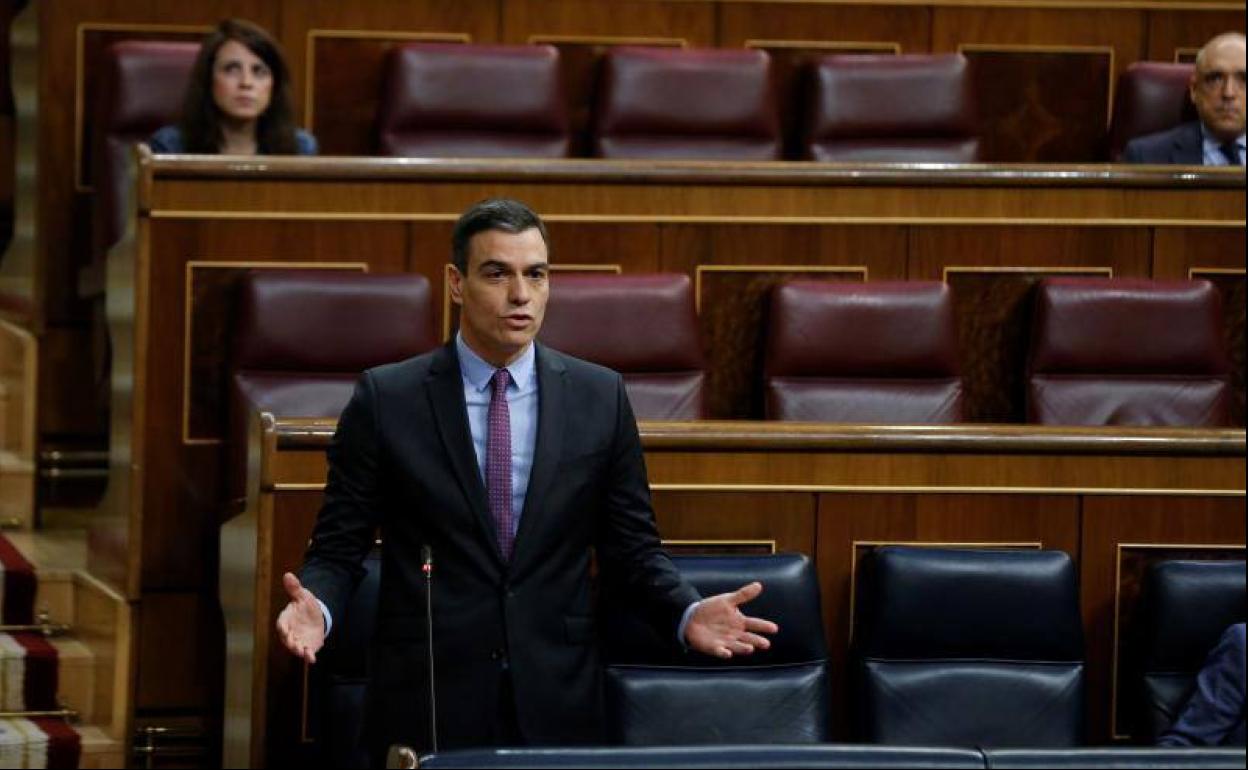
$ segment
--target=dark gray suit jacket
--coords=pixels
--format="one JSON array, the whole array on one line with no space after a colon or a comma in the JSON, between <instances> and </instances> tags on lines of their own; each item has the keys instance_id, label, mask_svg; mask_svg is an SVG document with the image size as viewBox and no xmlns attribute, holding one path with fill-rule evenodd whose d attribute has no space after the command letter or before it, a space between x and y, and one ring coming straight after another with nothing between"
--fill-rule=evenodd
<instances>
[{"instance_id":1,"label":"dark gray suit jacket","mask_svg":"<svg viewBox=\"0 0 1248 770\"><path fill-rule=\"evenodd\" d=\"M326 497L307 552L300 580L339 619L379 526L383 540L378 620L371 660L366 735L374 754L397 742L428 750L425 597L419 558L423 544L431 546L435 559L434 612L439 748L497 744L505 739L499 720L509 676L520 733L530 745L602 742L603 736L602 678L591 576L591 548L602 587L642 599L653 623L672 636L686 607L699 598L660 548L639 436L620 374L538 345L539 411L535 456L512 559L502 560L470 436L457 351L453 342L429 354L364 372L342 417L330 448Z\"/></svg>"},{"instance_id":2,"label":"dark gray suit jacket","mask_svg":"<svg viewBox=\"0 0 1248 770\"><path fill-rule=\"evenodd\" d=\"M1142 164L1170 164L1203 165L1203 140L1199 121L1192 121L1168 130L1133 139L1124 147L1122 162Z\"/></svg>"}]
</instances>

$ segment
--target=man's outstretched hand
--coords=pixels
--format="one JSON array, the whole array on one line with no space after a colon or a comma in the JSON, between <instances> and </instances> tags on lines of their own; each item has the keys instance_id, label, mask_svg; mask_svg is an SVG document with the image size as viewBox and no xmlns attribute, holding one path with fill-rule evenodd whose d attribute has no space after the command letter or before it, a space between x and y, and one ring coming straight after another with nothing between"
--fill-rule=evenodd
<instances>
[{"instance_id":1,"label":"man's outstretched hand","mask_svg":"<svg viewBox=\"0 0 1248 770\"><path fill-rule=\"evenodd\" d=\"M320 604L312 593L302 587L298 579L294 574L288 572L283 575L283 586L291 600L278 616L276 625L280 641L291 652L310 664L314 664L316 654L324 644L325 632L325 619Z\"/></svg>"},{"instance_id":2,"label":"man's outstretched hand","mask_svg":"<svg viewBox=\"0 0 1248 770\"><path fill-rule=\"evenodd\" d=\"M770 641L759 634L774 634L778 632L778 626L770 621L746 616L738 608L757 597L764 590L760 582L752 582L733 592L716 595L702 600L694 611L685 629L686 641L690 647L705 654L721 658L730 658L736 655L749 655L756 649L769 649Z\"/></svg>"}]
</instances>

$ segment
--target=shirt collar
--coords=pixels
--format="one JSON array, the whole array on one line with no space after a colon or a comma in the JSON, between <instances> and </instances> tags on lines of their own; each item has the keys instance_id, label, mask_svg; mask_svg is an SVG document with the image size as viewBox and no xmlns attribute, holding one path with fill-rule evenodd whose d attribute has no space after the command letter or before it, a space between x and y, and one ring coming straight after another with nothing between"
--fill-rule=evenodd
<instances>
[{"instance_id":1,"label":"shirt collar","mask_svg":"<svg viewBox=\"0 0 1248 770\"><path fill-rule=\"evenodd\" d=\"M463 339L461 331L456 333L456 344L461 374L476 391L484 391L489 385L497 368L487 362L471 349ZM535 374L535 343L530 343L521 355L504 368L508 370L511 380L511 386L523 390L528 388Z\"/></svg>"},{"instance_id":2,"label":"shirt collar","mask_svg":"<svg viewBox=\"0 0 1248 770\"><path fill-rule=\"evenodd\" d=\"M1210 133L1202 122L1200 125L1203 147L1207 150L1217 150L1223 143ZM1246 138L1246 133L1241 133L1234 141L1242 156L1245 148Z\"/></svg>"}]
</instances>

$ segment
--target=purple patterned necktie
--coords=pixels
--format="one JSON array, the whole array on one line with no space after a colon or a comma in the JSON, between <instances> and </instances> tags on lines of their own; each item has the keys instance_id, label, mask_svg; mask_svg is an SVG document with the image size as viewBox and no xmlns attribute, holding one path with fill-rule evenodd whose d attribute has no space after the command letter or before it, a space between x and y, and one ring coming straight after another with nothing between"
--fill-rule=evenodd
<instances>
[{"instance_id":1,"label":"purple patterned necktie","mask_svg":"<svg viewBox=\"0 0 1248 770\"><path fill-rule=\"evenodd\" d=\"M509 372L504 368L496 371L491 380L492 392L487 421L486 470L487 492L490 511L494 520L497 540L504 559L510 560L514 541L512 499L512 463L509 410L506 398L506 390L510 380Z\"/></svg>"}]
</instances>

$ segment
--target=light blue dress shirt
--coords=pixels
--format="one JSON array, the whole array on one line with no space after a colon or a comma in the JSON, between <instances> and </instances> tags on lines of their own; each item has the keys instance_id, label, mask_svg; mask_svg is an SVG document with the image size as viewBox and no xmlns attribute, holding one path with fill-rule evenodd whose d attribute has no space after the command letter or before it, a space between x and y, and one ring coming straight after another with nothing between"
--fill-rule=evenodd
<instances>
[{"instance_id":1,"label":"light blue dress shirt","mask_svg":"<svg viewBox=\"0 0 1248 770\"><path fill-rule=\"evenodd\" d=\"M1210 166L1226 166L1230 165L1220 150L1222 142L1210 135L1202 122L1201 126L1202 142L1203 165ZM1245 134L1241 134L1235 141L1240 166L1245 164Z\"/></svg>"},{"instance_id":2,"label":"light blue dress shirt","mask_svg":"<svg viewBox=\"0 0 1248 770\"><path fill-rule=\"evenodd\" d=\"M538 387L535 363L535 347L531 342L526 350L506 367L511 378L506 393L509 412L512 462L511 475L513 512L512 523L514 536L522 513L534 458L538 417ZM461 334L456 335L456 344L464 389L464 396L472 441L482 481L485 482L488 428L488 413L492 395L491 381L496 371L495 367L478 356L464 341Z\"/></svg>"},{"instance_id":3,"label":"light blue dress shirt","mask_svg":"<svg viewBox=\"0 0 1248 770\"><path fill-rule=\"evenodd\" d=\"M531 343L523 353L506 367L511 378L506 393L511 428L513 525L513 537L519 525L534 459L537 434L539 398L537 373L535 363L535 345ZM455 341L463 384L470 432L479 470L484 484L485 478L486 446L488 434L488 412L492 394L490 384L496 369L473 351L464 341L461 333L457 333ZM677 638L684 646L685 628L699 603L695 602L686 609L677 630ZM325 604L318 599L325 619L326 637L332 628L332 617Z\"/></svg>"}]
</instances>

